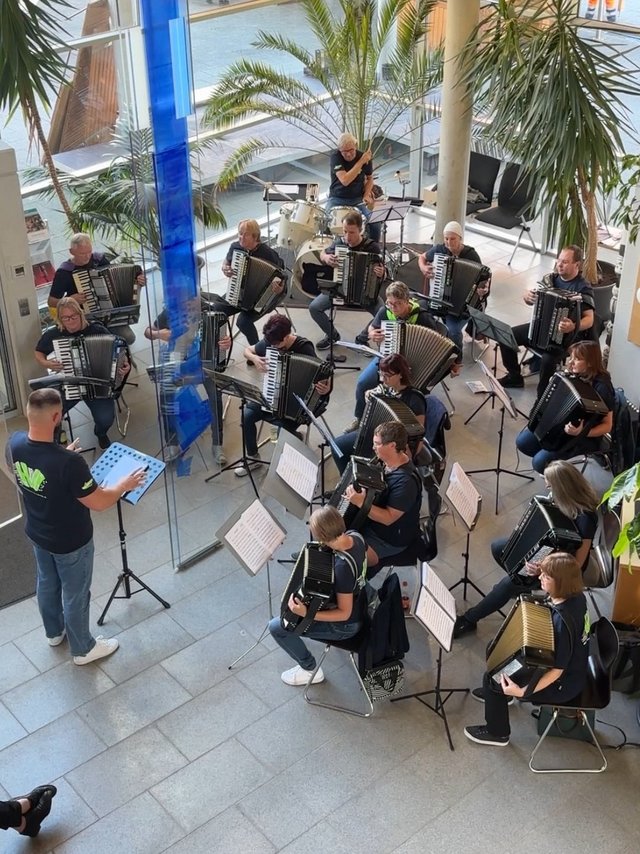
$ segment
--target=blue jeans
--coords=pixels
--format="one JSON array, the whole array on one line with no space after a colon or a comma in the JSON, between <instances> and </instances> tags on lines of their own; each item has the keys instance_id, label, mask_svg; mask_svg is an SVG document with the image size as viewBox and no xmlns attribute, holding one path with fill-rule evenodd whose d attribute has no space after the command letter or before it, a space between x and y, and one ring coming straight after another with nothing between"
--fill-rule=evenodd
<instances>
[{"instance_id":1,"label":"blue jeans","mask_svg":"<svg viewBox=\"0 0 640 854\"><path fill-rule=\"evenodd\" d=\"M381 223L375 223L369 224L368 221L372 213L363 201L358 203L349 200L336 197L329 197L324 205L327 212L336 207L352 207L358 210L362 215L371 239L376 242L380 242L381 232Z\"/></svg>"},{"instance_id":2,"label":"blue jeans","mask_svg":"<svg viewBox=\"0 0 640 854\"><path fill-rule=\"evenodd\" d=\"M310 302L309 307L309 311L312 318L325 334L328 338L331 331L331 323L328 312L331 305L331 301L329 295L325 293L321 293ZM379 302L369 307L368 311L374 317L379 307ZM333 332L336 339L340 336L334 324Z\"/></svg>"},{"instance_id":3,"label":"blue jeans","mask_svg":"<svg viewBox=\"0 0 640 854\"><path fill-rule=\"evenodd\" d=\"M37 565L37 600L47 638L60 636L65 626L71 653L75 656L86 655L94 646L96 642L89 628L90 589L93 569L94 546L92 538L87 544L72 552L65 554L55 554L32 543Z\"/></svg>"},{"instance_id":4,"label":"blue jeans","mask_svg":"<svg viewBox=\"0 0 640 854\"><path fill-rule=\"evenodd\" d=\"M550 451L542 449L539 441L530 429L525 426L516 438L516 446L519 451L525 455L532 458L532 467L538 473L543 474L546 466L553 460L561 459L566 456L562 450Z\"/></svg>"},{"instance_id":5,"label":"blue jeans","mask_svg":"<svg viewBox=\"0 0 640 854\"><path fill-rule=\"evenodd\" d=\"M444 321L447 328L448 336L458 348L459 352L459 359L462 360L463 346L463 331L468 322L468 318L461 318L450 315L446 315Z\"/></svg>"},{"instance_id":6,"label":"blue jeans","mask_svg":"<svg viewBox=\"0 0 640 854\"><path fill-rule=\"evenodd\" d=\"M283 628L280 617L274 617L269 623L269 630L272 636L279 646L305 670L312 671L316 665L315 657L308 649L302 638ZM357 622L313 622L304 634L305 638L321 641L344 640L357 634L361 624Z\"/></svg>"},{"instance_id":7,"label":"blue jeans","mask_svg":"<svg viewBox=\"0 0 640 854\"><path fill-rule=\"evenodd\" d=\"M379 368L380 358L375 358L360 372L355 391L356 401L354 412L354 417L360 419L364 413L365 407L365 392L376 387L379 383Z\"/></svg>"},{"instance_id":8,"label":"blue jeans","mask_svg":"<svg viewBox=\"0 0 640 854\"><path fill-rule=\"evenodd\" d=\"M210 378L204 376L203 385L208 397L212 417L211 426L212 443L215 445L222 445L223 441L223 410L222 395L218 391L215 382Z\"/></svg>"},{"instance_id":9,"label":"blue jeans","mask_svg":"<svg viewBox=\"0 0 640 854\"><path fill-rule=\"evenodd\" d=\"M115 404L113 399L109 398L91 399L83 398L82 400L88 407L92 415L94 422L94 432L96 436L106 435L115 420ZM66 400L64 403L64 410L65 414L81 401L80 400L70 401Z\"/></svg>"},{"instance_id":10,"label":"blue jeans","mask_svg":"<svg viewBox=\"0 0 640 854\"><path fill-rule=\"evenodd\" d=\"M331 451L336 465L341 475L345 471L350 462L351 457L354 453L355 443L359 431L351 431L335 437L335 442L339 449L343 452L343 456L339 458ZM371 455L374 453L371 448Z\"/></svg>"}]
</instances>

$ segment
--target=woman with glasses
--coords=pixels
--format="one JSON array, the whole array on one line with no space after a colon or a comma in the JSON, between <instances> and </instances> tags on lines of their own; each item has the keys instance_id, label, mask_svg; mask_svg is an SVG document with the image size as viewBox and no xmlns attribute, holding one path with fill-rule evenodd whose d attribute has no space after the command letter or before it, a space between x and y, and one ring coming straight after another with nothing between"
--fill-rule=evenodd
<instances>
[{"instance_id":1,"label":"woman with glasses","mask_svg":"<svg viewBox=\"0 0 640 854\"><path fill-rule=\"evenodd\" d=\"M572 520L583 540L574 555L582 573L586 569L592 542L597 526L597 510L599 498L585 477L569 462L557 459L547 466L544 473L545 484L554 503L564 515ZM476 631L478 621L499 610L518 595L540 589L540 563L528 562L523 571L513 577L506 574L479 603L457 618L454 630L454 639ZM503 537L491 542L491 551L494 559L502 569L501 556L509 537Z\"/></svg>"}]
</instances>

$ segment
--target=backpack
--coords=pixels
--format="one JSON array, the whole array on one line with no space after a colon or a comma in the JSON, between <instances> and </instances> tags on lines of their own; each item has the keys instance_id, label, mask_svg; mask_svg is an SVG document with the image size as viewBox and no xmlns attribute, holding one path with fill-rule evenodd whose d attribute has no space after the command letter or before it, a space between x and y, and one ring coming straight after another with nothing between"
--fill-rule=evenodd
<instances>
[{"instance_id":1,"label":"backpack","mask_svg":"<svg viewBox=\"0 0 640 854\"><path fill-rule=\"evenodd\" d=\"M612 556L612 549L620 532L620 521L614 512L601 505L597 509L597 526L593 538L586 568L584 572L583 579L586 586L594 588L602 588L609 587L613 581L619 559Z\"/></svg>"},{"instance_id":2,"label":"backpack","mask_svg":"<svg viewBox=\"0 0 640 854\"><path fill-rule=\"evenodd\" d=\"M370 629L368 642L359 652L359 670L368 693L372 701L385 699L401 691L404 681L403 665L401 660L409 648L409 641L406 629L399 578L396 573L391 573L384 582L369 608L370 620Z\"/></svg>"}]
</instances>

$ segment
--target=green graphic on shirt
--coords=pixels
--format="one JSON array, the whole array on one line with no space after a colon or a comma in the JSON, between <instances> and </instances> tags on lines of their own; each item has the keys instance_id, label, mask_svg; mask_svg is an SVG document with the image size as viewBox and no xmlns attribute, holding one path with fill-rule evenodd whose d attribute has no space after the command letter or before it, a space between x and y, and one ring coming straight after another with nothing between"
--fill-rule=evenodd
<instances>
[{"instance_id":1,"label":"green graphic on shirt","mask_svg":"<svg viewBox=\"0 0 640 854\"><path fill-rule=\"evenodd\" d=\"M84 491L90 488L94 483L94 481L92 477L91 479L84 483L82 487L82 491Z\"/></svg>"},{"instance_id":2,"label":"green graphic on shirt","mask_svg":"<svg viewBox=\"0 0 640 854\"><path fill-rule=\"evenodd\" d=\"M591 622L589 613L586 611L584 619L584 625L583 632L581 640L583 645L587 643L590 635L591 627Z\"/></svg>"},{"instance_id":3,"label":"green graphic on shirt","mask_svg":"<svg viewBox=\"0 0 640 854\"><path fill-rule=\"evenodd\" d=\"M22 462L16 462L14 465L17 479L20 485L35 492L41 492L46 482L46 476L38 469L32 469Z\"/></svg>"}]
</instances>

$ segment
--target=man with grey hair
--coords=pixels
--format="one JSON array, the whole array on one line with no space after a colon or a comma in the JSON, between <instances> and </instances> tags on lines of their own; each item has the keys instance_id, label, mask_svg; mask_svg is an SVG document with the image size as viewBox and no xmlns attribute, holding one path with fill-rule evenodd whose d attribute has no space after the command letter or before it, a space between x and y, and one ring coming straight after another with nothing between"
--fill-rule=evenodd
<instances>
[{"instance_id":1,"label":"man with grey hair","mask_svg":"<svg viewBox=\"0 0 640 854\"><path fill-rule=\"evenodd\" d=\"M326 205L327 212L335 207L346 206L358 209L365 219L369 218L374 203L373 186L373 156L370 148L361 152L357 147L357 140L352 134L342 133L337 140L337 149L330 154L330 181L329 195ZM374 242L380 239L380 225L376 223L368 226L369 235Z\"/></svg>"}]
</instances>

